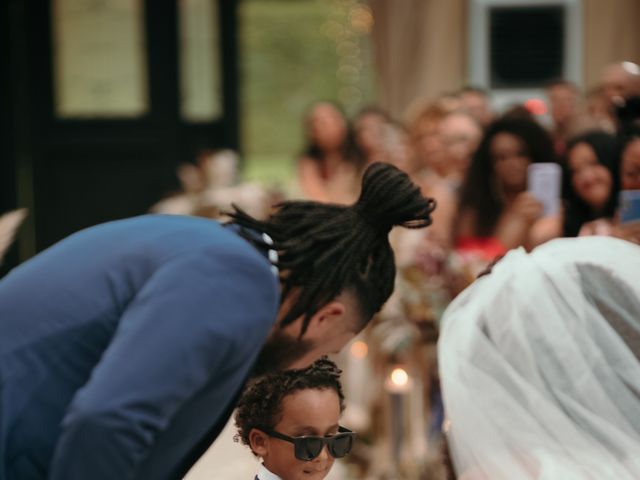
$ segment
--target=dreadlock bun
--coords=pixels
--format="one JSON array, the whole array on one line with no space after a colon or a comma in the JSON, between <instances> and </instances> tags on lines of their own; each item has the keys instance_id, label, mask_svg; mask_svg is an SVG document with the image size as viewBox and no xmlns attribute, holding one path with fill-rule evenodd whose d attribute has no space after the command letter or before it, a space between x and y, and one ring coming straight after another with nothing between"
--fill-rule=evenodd
<instances>
[{"instance_id":1,"label":"dreadlock bun","mask_svg":"<svg viewBox=\"0 0 640 480\"><path fill-rule=\"evenodd\" d=\"M312 316L322 307L346 290L354 292L358 300L362 319L365 323L379 310L392 293L395 281L395 261L388 234L393 227L422 228L431 224L431 213L436 206L433 200L422 196L420 189L410 180L407 174L390 164L374 163L366 169L363 177L361 194L357 202L350 206L304 201L289 201L281 203L267 222L254 219L236 207L230 215L234 223L269 235L274 241L274 249L278 250L282 301L295 295L291 305L280 321L281 326L293 323L300 315L304 317L301 332L305 331Z\"/></svg>"},{"instance_id":2,"label":"dreadlock bun","mask_svg":"<svg viewBox=\"0 0 640 480\"><path fill-rule=\"evenodd\" d=\"M353 205L353 209L368 223L380 231L389 231L395 226L401 226L407 228L421 228L429 226L432 222L431 214L435 208L435 203L433 199L423 197L420 188L413 183L405 172L392 165L383 163L374 163L366 169L363 177L361 194L357 202Z\"/></svg>"}]
</instances>

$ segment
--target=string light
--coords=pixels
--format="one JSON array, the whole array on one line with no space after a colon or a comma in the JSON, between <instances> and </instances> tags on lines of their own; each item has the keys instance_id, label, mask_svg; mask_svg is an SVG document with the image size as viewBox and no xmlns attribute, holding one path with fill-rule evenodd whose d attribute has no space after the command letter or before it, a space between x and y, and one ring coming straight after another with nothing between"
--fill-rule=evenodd
<instances>
[{"instance_id":1,"label":"string light","mask_svg":"<svg viewBox=\"0 0 640 480\"><path fill-rule=\"evenodd\" d=\"M350 15L351 27L357 32L361 34L368 34L371 32L374 22L372 11L368 5L362 4L356 4L352 9Z\"/></svg>"},{"instance_id":2,"label":"string light","mask_svg":"<svg viewBox=\"0 0 640 480\"><path fill-rule=\"evenodd\" d=\"M365 80L362 69L368 64L363 57L362 38L370 34L374 24L372 9L362 0L334 0L330 15L320 29L321 33L335 42L336 52L338 59L338 67L336 71L336 77L338 81L338 100L349 110L356 108L363 98L361 83Z\"/></svg>"}]
</instances>

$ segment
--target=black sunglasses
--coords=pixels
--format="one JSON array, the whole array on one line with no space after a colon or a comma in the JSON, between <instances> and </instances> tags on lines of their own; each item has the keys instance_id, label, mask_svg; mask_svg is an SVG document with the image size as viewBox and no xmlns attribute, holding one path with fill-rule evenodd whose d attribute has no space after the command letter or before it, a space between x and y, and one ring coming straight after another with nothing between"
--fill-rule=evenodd
<instances>
[{"instance_id":1,"label":"black sunglasses","mask_svg":"<svg viewBox=\"0 0 640 480\"><path fill-rule=\"evenodd\" d=\"M319 436L308 436L292 437L270 429L261 428L266 434L272 437L280 439L294 444L294 454L297 459L305 461L310 461L319 456L325 444L327 445L329 453L335 458L342 458L350 452L357 434L345 428L340 426L337 434L325 437Z\"/></svg>"}]
</instances>

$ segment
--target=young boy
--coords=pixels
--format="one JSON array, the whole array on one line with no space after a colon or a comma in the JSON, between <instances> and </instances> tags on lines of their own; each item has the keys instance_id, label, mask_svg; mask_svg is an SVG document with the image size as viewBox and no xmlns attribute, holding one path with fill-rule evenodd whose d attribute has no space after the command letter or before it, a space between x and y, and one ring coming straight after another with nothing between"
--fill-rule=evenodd
<instances>
[{"instance_id":1,"label":"young boy","mask_svg":"<svg viewBox=\"0 0 640 480\"><path fill-rule=\"evenodd\" d=\"M350 452L356 434L338 425L344 406L344 398L340 381L341 372L333 361L323 357L306 369L275 372L259 379L247 389L240 400L235 418L238 434L235 438L250 447L255 456L261 457L263 463L255 480L321 480L327 476L336 458L341 458Z\"/></svg>"}]
</instances>

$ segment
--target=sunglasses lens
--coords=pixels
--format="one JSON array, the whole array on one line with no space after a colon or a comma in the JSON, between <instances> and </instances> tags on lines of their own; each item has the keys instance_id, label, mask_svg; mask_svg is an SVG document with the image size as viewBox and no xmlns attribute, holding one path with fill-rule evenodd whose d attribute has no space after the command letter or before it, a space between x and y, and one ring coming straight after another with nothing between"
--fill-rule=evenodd
<instances>
[{"instance_id":1,"label":"sunglasses lens","mask_svg":"<svg viewBox=\"0 0 640 480\"><path fill-rule=\"evenodd\" d=\"M296 442L295 449L295 457L301 460L308 461L313 459L317 457L320 453L323 447L323 441L319 438L307 437Z\"/></svg>"},{"instance_id":2,"label":"sunglasses lens","mask_svg":"<svg viewBox=\"0 0 640 480\"><path fill-rule=\"evenodd\" d=\"M353 443L353 439L352 435L343 435L337 434L332 440L330 444L330 451L332 455L336 458L341 458L348 454L351 450Z\"/></svg>"}]
</instances>

